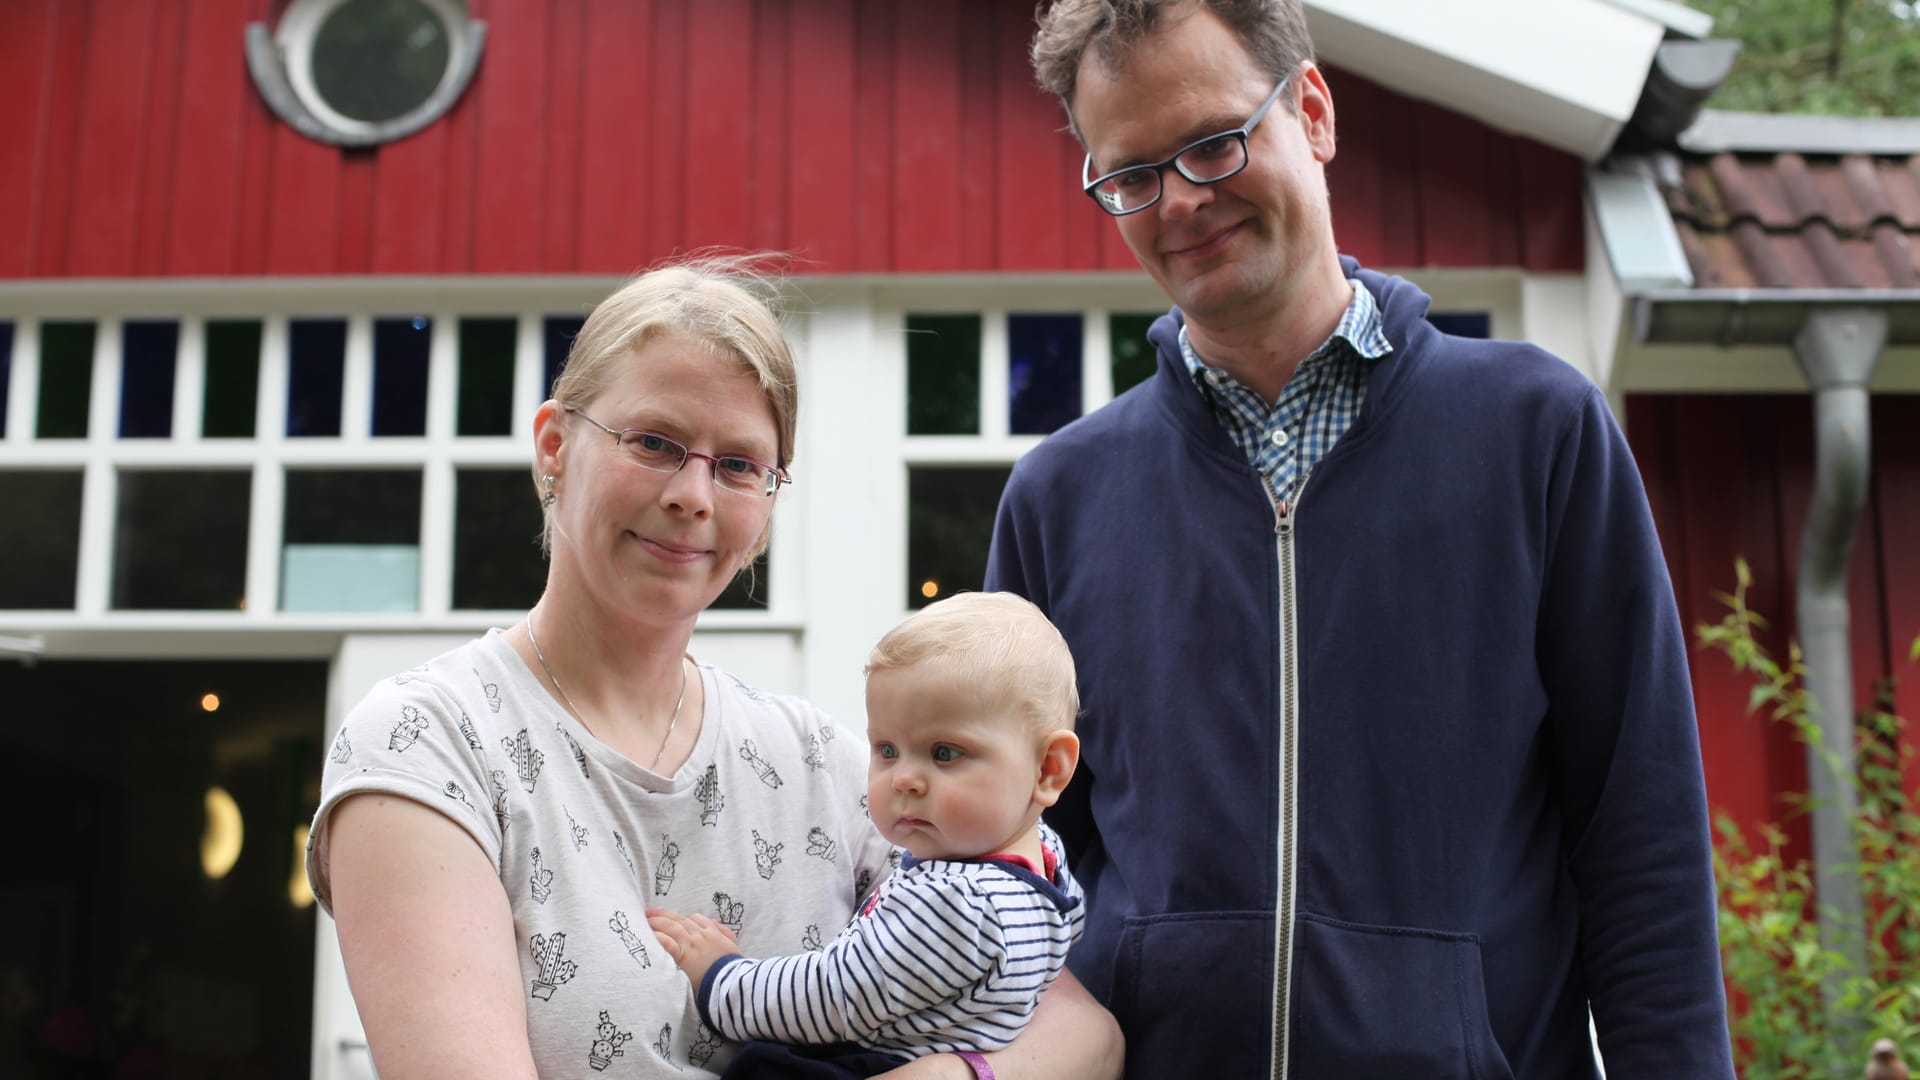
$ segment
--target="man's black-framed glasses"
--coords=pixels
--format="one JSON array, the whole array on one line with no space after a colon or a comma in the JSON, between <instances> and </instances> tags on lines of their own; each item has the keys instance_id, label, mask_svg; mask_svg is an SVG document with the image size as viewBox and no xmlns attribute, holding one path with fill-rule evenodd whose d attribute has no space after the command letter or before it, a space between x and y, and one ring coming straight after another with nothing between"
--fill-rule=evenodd
<instances>
[{"instance_id":1,"label":"man's black-framed glasses","mask_svg":"<svg viewBox=\"0 0 1920 1080\"><path fill-rule=\"evenodd\" d=\"M632 465L655 472L676 473L691 459L703 459L710 463L714 482L720 489L752 497L771 497L781 485L793 483L792 478L785 470L756 460L735 455L716 456L693 451L681 443L665 435L641 429L614 429L593 418L575 406L565 405L565 409L613 436L620 451Z\"/></svg>"},{"instance_id":2,"label":"man's black-framed glasses","mask_svg":"<svg viewBox=\"0 0 1920 1080\"><path fill-rule=\"evenodd\" d=\"M1289 86L1292 76L1284 77L1242 127L1207 136L1192 142L1162 162L1131 166L1090 180L1092 162L1090 153L1083 164L1084 191L1106 212L1117 217L1132 214L1153 206L1163 195L1163 171L1171 166L1192 184L1212 184L1228 178L1243 170L1249 162L1248 137Z\"/></svg>"}]
</instances>

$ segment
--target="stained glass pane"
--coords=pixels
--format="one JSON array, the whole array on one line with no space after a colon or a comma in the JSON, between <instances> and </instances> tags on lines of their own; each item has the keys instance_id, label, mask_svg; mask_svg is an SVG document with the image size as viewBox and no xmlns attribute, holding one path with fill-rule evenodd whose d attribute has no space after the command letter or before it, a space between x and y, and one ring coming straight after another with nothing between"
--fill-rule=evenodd
<instances>
[{"instance_id":1,"label":"stained glass pane","mask_svg":"<svg viewBox=\"0 0 1920 1080\"><path fill-rule=\"evenodd\" d=\"M511 434L513 407L512 392L518 323L512 319L474 319L459 320L459 365L457 431L462 436L506 435Z\"/></svg>"},{"instance_id":2,"label":"stained glass pane","mask_svg":"<svg viewBox=\"0 0 1920 1080\"><path fill-rule=\"evenodd\" d=\"M372 435L377 436L419 436L425 434L429 354L432 324L429 318L416 316L411 318L377 319L373 325L373 386Z\"/></svg>"},{"instance_id":3,"label":"stained glass pane","mask_svg":"<svg viewBox=\"0 0 1920 1080\"><path fill-rule=\"evenodd\" d=\"M336 319L318 320L296 319L289 323L287 437L324 437L340 435L346 332L346 321Z\"/></svg>"},{"instance_id":4,"label":"stained glass pane","mask_svg":"<svg viewBox=\"0 0 1920 1080\"><path fill-rule=\"evenodd\" d=\"M914 435L977 434L980 429L980 395L981 318L977 315L909 315L906 320L908 373L907 388L907 432Z\"/></svg>"},{"instance_id":5,"label":"stained glass pane","mask_svg":"<svg viewBox=\"0 0 1920 1080\"><path fill-rule=\"evenodd\" d=\"M1119 313L1109 317L1110 369L1113 392L1115 396L1150 378L1156 369L1157 360L1154 348L1145 335L1157 314Z\"/></svg>"},{"instance_id":6,"label":"stained glass pane","mask_svg":"<svg viewBox=\"0 0 1920 1080\"><path fill-rule=\"evenodd\" d=\"M167 438L171 433L171 427L180 325L174 321L129 321L122 325L122 371L119 438Z\"/></svg>"},{"instance_id":7,"label":"stained glass pane","mask_svg":"<svg viewBox=\"0 0 1920 1080\"><path fill-rule=\"evenodd\" d=\"M205 381L203 399L202 435L208 438L251 438L255 435L262 335L262 323L255 321L209 321L206 325Z\"/></svg>"},{"instance_id":8,"label":"stained glass pane","mask_svg":"<svg viewBox=\"0 0 1920 1080\"><path fill-rule=\"evenodd\" d=\"M39 400L37 404L36 437L46 439L85 438L87 434L96 327L93 322L54 322L43 323L40 328Z\"/></svg>"},{"instance_id":9,"label":"stained glass pane","mask_svg":"<svg viewBox=\"0 0 1920 1080\"><path fill-rule=\"evenodd\" d=\"M1016 314L1008 317L1010 424L1012 434L1048 434L1081 415L1082 399L1082 319L1081 315Z\"/></svg>"}]
</instances>

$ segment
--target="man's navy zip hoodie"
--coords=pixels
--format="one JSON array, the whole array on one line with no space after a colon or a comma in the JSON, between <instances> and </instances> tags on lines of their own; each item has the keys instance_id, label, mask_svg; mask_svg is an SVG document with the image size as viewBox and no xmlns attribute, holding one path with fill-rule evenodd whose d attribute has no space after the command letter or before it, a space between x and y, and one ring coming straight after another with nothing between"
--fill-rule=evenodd
<instances>
[{"instance_id":1,"label":"man's navy zip hoodie","mask_svg":"<svg viewBox=\"0 0 1920 1080\"><path fill-rule=\"evenodd\" d=\"M1030 596L1063 630L1081 673L1083 765L1049 822L1062 834L1088 894L1088 927L1069 964L1124 1028L1130 1077L1593 1077L1589 1002L1611 1076L1732 1079L1701 764L1680 624L1636 466L1599 390L1567 364L1528 344L1450 338L1425 321L1429 298L1408 282L1343 264L1379 301L1392 350L1371 375L1362 413L1280 514L1190 378L1178 352L1178 310L1153 324L1157 376L1045 440L1014 468L997 522L986 586Z\"/></svg>"}]
</instances>

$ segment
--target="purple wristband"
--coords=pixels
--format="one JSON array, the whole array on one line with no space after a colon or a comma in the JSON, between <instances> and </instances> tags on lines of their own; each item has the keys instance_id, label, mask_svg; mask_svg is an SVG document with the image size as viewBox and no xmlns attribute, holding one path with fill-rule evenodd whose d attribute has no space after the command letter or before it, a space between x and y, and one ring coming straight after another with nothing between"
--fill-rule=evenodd
<instances>
[{"instance_id":1,"label":"purple wristband","mask_svg":"<svg viewBox=\"0 0 1920 1080\"><path fill-rule=\"evenodd\" d=\"M971 1067L977 1080L996 1080L995 1074L991 1066L981 1054L971 1051L957 1051L957 1055Z\"/></svg>"}]
</instances>

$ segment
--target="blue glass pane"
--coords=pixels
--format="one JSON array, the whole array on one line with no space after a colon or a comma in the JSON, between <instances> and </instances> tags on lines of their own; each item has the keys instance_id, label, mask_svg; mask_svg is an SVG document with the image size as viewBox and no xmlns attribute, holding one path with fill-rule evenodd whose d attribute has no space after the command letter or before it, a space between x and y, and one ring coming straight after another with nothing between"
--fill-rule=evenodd
<instances>
[{"instance_id":1,"label":"blue glass pane","mask_svg":"<svg viewBox=\"0 0 1920 1080\"><path fill-rule=\"evenodd\" d=\"M292 320L289 325L287 437L313 437L338 436L341 432L342 400L346 323L342 320Z\"/></svg>"},{"instance_id":2,"label":"blue glass pane","mask_svg":"<svg viewBox=\"0 0 1920 1080\"><path fill-rule=\"evenodd\" d=\"M373 328L373 386L372 435L377 436L419 436L425 434L429 351L432 324L429 318L417 316L409 318L376 319Z\"/></svg>"},{"instance_id":3,"label":"blue glass pane","mask_svg":"<svg viewBox=\"0 0 1920 1080\"><path fill-rule=\"evenodd\" d=\"M543 399L551 396L553 386L564 369L571 344L584 324L584 318L576 316L550 316L543 322L545 380L542 385Z\"/></svg>"},{"instance_id":4,"label":"blue glass pane","mask_svg":"<svg viewBox=\"0 0 1920 1080\"><path fill-rule=\"evenodd\" d=\"M6 435L6 420L10 396L9 392L11 369L12 348L14 337L14 325L10 322L0 321L0 439Z\"/></svg>"},{"instance_id":5,"label":"blue glass pane","mask_svg":"<svg viewBox=\"0 0 1920 1080\"><path fill-rule=\"evenodd\" d=\"M1081 415L1082 318L1078 315L1015 315L1008 318L1009 362L1010 430L1013 434L1048 434Z\"/></svg>"},{"instance_id":6,"label":"blue glass pane","mask_svg":"<svg viewBox=\"0 0 1920 1080\"><path fill-rule=\"evenodd\" d=\"M1444 333L1461 337L1483 339L1490 338L1490 316L1484 312L1430 312L1427 317L1429 322Z\"/></svg>"},{"instance_id":7,"label":"blue glass pane","mask_svg":"<svg viewBox=\"0 0 1920 1080\"><path fill-rule=\"evenodd\" d=\"M180 325L173 321L129 321L124 324L119 437L124 438L167 438L171 433L175 375Z\"/></svg>"}]
</instances>

